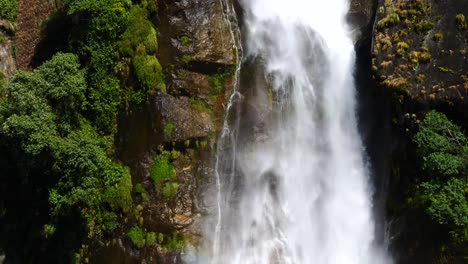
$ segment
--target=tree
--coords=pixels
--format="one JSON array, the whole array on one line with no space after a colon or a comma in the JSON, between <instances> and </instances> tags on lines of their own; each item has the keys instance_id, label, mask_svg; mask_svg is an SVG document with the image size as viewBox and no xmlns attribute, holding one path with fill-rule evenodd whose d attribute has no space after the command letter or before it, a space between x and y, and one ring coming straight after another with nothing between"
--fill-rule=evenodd
<instances>
[{"instance_id":1,"label":"tree","mask_svg":"<svg viewBox=\"0 0 468 264\"><path fill-rule=\"evenodd\" d=\"M415 143L422 162L422 168L425 174L425 181L421 184L422 190L422 194L427 202L426 213L434 220L438 223L447 227L455 238L464 241L468 241L468 146L468 142L460 127L451 122L444 114L432 111L427 114L425 118L421 123L419 131L414 138Z\"/></svg>"}]
</instances>

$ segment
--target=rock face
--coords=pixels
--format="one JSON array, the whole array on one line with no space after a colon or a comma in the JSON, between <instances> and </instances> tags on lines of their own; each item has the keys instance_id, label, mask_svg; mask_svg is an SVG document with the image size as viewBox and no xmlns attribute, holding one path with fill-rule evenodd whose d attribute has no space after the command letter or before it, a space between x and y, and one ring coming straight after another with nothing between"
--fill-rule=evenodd
<instances>
[{"instance_id":1,"label":"rock face","mask_svg":"<svg viewBox=\"0 0 468 264\"><path fill-rule=\"evenodd\" d=\"M415 192L414 188L419 176L415 167L417 163L416 154L411 142L423 114L430 109L436 109L445 113L453 120L466 129L468 118L467 106L468 76L467 46L468 42L468 27L463 18L468 16L468 7L465 1L449 0L436 1L432 0L398 0L390 1L379 0L377 9L376 21L373 34L372 67L376 88L386 94L391 103L390 110L392 122L392 132L390 146L391 164L388 169L391 173L389 181L387 207L390 226L390 247L397 263L464 263L463 245L440 245L445 232L422 216L420 211L407 205L406 193ZM443 259L439 257L442 246L445 251Z\"/></svg>"},{"instance_id":2,"label":"rock face","mask_svg":"<svg viewBox=\"0 0 468 264\"><path fill-rule=\"evenodd\" d=\"M18 6L17 31L15 38L18 57L15 59L19 69L24 70L30 69L33 57L35 54L37 45L38 45L41 39L41 34L43 22L47 20L53 12L54 10L61 1L41 0L19 0L17 6Z\"/></svg>"},{"instance_id":3,"label":"rock face","mask_svg":"<svg viewBox=\"0 0 468 264\"><path fill-rule=\"evenodd\" d=\"M12 40L9 39L11 38L4 37L4 42L0 41L0 81L5 81L2 79L6 79L8 81L9 77L15 72L16 68L15 59L14 61L13 52L13 44ZM0 35L1 39L2 35Z\"/></svg>"},{"instance_id":4,"label":"rock face","mask_svg":"<svg viewBox=\"0 0 468 264\"><path fill-rule=\"evenodd\" d=\"M374 34L375 40L373 50L374 59L373 61L377 79L383 87L397 91L404 97L423 108L429 106L444 109L449 109L464 120L468 120L466 109L468 105L468 59L467 55L468 33L466 22L462 22L462 17L468 15L468 9L464 1L449 0L441 1L403 1L380 1Z\"/></svg>"},{"instance_id":5,"label":"rock face","mask_svg":"<svg viewBox=\"0 0 468 264\"><path fill-rule=\"evenodd\" d=\"M131 170L134 185L141 184L144 190L142 196L134 197L138 211L134 219L129 219L128 226L138 224L148 232L155 232L164 236L164 240L153 247L137 250L124 233L104 246L98 247L91 259L93 263L129 263L180 263L182 245L168 248L168 244L179 242L194 246L199 243L201 219L203 205L198 201L199 193L205 190L213 175L216 136L221 127L224 111L225 101L232 91L234 83L234 71L237 61L236 38L237 24L229 22L228 17L233 15L225 12L226 8L218 0L166 1L158 1L159 15L154 21L158 30L159 51L157 56L166 73L167 93L158 92L151 96L146 105L133 107L121 114L117 142L119 157ZM162 148L166 153L171 152L170 162L176 171L173 183L177 184L176 192L168 196L150 177L150 171L154 161L161 155Z\"/></svg>"}]
</instances>

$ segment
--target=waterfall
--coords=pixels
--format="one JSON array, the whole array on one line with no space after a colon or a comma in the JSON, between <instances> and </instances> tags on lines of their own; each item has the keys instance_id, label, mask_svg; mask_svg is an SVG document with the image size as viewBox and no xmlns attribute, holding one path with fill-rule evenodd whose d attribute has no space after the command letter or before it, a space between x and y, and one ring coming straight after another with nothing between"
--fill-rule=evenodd
<instances>
[{"instance_id":1,"label":"waterfall","mask_svg":"<svg viewBox=\"0 0 468 264\"><path fill-rule=\"evenodd\" d=\"M372 211L372 194L364 151L357 127L355 90L353 76L355 56L350 30L345 19L349 4L347 0L242 0L241 4L244 10L244 59L257 66L261 81L251 81L250 89L255 89L259 99L249 113L240 93L236 88L228 112L225 124L218 146L216 169L216 192L214 196L216 212L205 228L205 238L210 245L199 263L228 264L323 264L386 264L391 262L375 238L376 231ZM264 105L268 105L268 111L261 116L255 116L260 110Z\"/></svg>"}]
</instances>

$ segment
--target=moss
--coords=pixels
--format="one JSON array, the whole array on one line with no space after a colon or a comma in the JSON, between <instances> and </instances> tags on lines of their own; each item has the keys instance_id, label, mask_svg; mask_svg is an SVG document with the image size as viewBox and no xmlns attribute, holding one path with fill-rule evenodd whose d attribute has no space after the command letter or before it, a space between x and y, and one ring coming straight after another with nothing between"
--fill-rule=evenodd
<instances>
[{"instance_id":1,"label":"moss","mask_svg":"<svg viewBox=\"0 0 468 264\"><path fill-rule=\"evenodd\" d=\"M404 42L398 42L397 45L396 53L401 56L403 56L409 48L409 47L408 43Z\"/></svg>"},{"instance_id":2,"label":"moss","mask_svg":"<svg viewBox=\"0 0 468 264\"><path fill-rule=\"evenodd\" d=\"M432 57L430 53L428 51L424 50L422 51L413 51L409 53L409 57L410 61L414 64L423 63L427 63L431 61Z\"/></svg>"},{"instance_id":3,"label":"moss","mask_svg":"<svg viewBox=\"0 0 468 264\"><path fill-rule=\"evenodd\" d=\"M226 79L229 75L230 74L225 73L223 74L218 74L212 75L208 77L208 81L209 85L212 89L214 93L218 94L223 92Z\"/></svg>"},{"instance_id":4,"label":"moss","mask_svg":"<svg viewBox=\"0 0 468 264\"><path fill-rule=\"evenodd\" d=\"M176 171L170 160L171 156L171 153L167 151L163 151L155 160L150 170L150 176L154 183L157 188L163 187L163 183L174 179L176 175Z\"/></svg>"},{"instance_id":5,"label":"moss","mask_svg":"<svg viewBox=\"0 0 468 264\"><path fill-rule=\"evenodd\" d=\"M399 89L400 90L404 90L410 88L411 84L409 83L408 79L403 77L399 77L389 76L383 83L386 87L391 88Z\"/></svg>"},{"instance_id":6,"label":"moss","mask_svg":"<svg viewBox=\"0 0 468 264\"><path fill-rule=\"evenodd\" d=\"M183 55L181 59L184 64L186 64L190 63L191 60L192 62L192 56L188 54L184 54L186 55Z\"/></svg>"},{"instance_id":7,"label":"moss","mask_svg":"<svg viewBox=\"0 0 468 264\"><path fill-rule=\"evenodd\" d=\"M445 67L439 66L438 68L441 72L448 73L453 73L453 70L449 69Z\"/></svg>"},{"instance_id":8,"label":"moss","mask_svg":"<svg viewBox=\"0 0 468 264\"><path fill-rule=\"evenodd\" d=\"M188 36L184 35L180 37L179 40L183 48L184 47L188 47L190 44L190 40Z\"/></svg>"},{"instance_id":9,"label":"moss","mask_svg":"<svg viewBox=\"0 0 468 264\"><path fill-rule=\"evenodd\" d=\"M125 172L122 175L118 182L108 188L105 192L103 198L110 206L111 208L116 209L120 209L126 212L131 208L132 202L131 191L133 187L131 178L129 170L125 168Z\"/></svg>"},{"instance_id":10,"label":"moss","mask_svg":"<svg viewBox=\"0 0 468 264\"><path fill-rule=\"evenodd\" d=\"M138 248L140 248L140 249L144 247L146 243L146 236L145 232L142 228L138 226L135 226L131 228L127 234L127 235L133 244L134 245Z\"/></svg>"},{"instance_id":11,"label":"moss","mask_svg":"<svg viewBox=\"0 0 468 264\"><path fill-rule=\"evenodd\" d=\"M158 234L154 232L148 232L146 235L146 246L155 246L157 243L159 239L159 235L163 235L161 234Z\"/></svg>"},{"instance_id":12,"label":"moss","mask_svg":"<svg viewBox=\"0 0 468 264\"><path fill-rule=\"evenodd\" d=\"M4 97L5 95L6 81L6 77L4 73L5 72L0 71L0 99Z\"/></svg>"},{"instance_id":13,"label":"moss","mask_svg":"<svg viewBox=\"0 0 468 264\"><path fill-rule=\"evenodd\" d=\"M422 33L426 32L430 30L434 27L434 23L433 23L429 21L425 20L415 26L415 30L418 32Z\"/></svg>"},{"instance_id":14,"label":"moss","mask_svg":"<svg viewBox=\"0 0 468 264\"><path fill-rule=\"evenodd\" d=\"M154 91L154 89L159 88L162 92L166 93L166 87L164 79L164 75L160 64L156 57L152 55L146 55L138 55L134 57L133 64L135 71L135 73L140 83L144 88L148 92Z\"/></svg>"},{"instance_id":15,"label":"moss","mask_svg":"<svg viewBox=\"0 0 468 264\"><path fill-rule=\"evenodd\" d=\"M455 17L455 21L458 29L461 30L467 29L468 27L467 23L466 22L465 16L462 14L457 14Z\"/></svg>"},{"instance_id":16,"label":"moss","mask_svg":"<svg viewBox=\"0 0 468 264\"><path fill-rule=\"evenodd\" d=\"M0 33L0 44L3 44L7 42L8 40L9 39L5 36L3 34L2 36L0 31Z\"/></svg>"},{"instance_id":17,"label":"moss","mask_svg":"<svg viewBox=\"0 0 468 264\"><path fill-rule=\"evenodd\" d=\"M174 251L182 249L184 247L186 239L185 237L181 235L176 232L175 231L172 235L172 236L167 242L165 246L170 251Z\"/></svg>"},{"instance_id":18,"label":"moss","mask_svg":"<svg viewBox=\"0 0 468 264\"><path fill-rule=\"evenodd\" d=\"M433 40L437 42L438 42L442 40L443 38L443 34L439 32L435 34L434 33Z\"/></svg>"},{"instance_id":19,"label":"moss","mask_svg":"<svg viewBox=\"0 0 468 264\"><path fill-rule=\"evenodd\" d=\"M418 83L422 83L424 81L425 77L426 76L422 74L418 74L415 78Z\"/></svg>"},{"instance_id":20,"label":"moss","mask_svg":"<svg viewBox=\"0 0 468 264\"><path fill-rule=\"evenodd\" d=\"M171 137L173 132L174 126L173 124L169 122L169 123L166 124L164 128L164 133L167 138L170 138Z\"/></svg>"},{"instance_id":21,"label":"moss","mask_svg":"<svg viewBox=\"0 0 468 264\"><path fill-rule=\"evenodd\" d=\"M202 101L194 98L190 98L189 101L191 105L197 112L201 113L205 112L206 113L212 113L212 110L207 107Z\"/></svg>"},{"instance_id":22,"label":"moss","mask_svg":"<svg viewBox=\"0 0 468 264\"><path fill-rule=\"evenodd\" d=\"M120 40L118 43L119 51L122 56L131 57L135 55L135 52L140 45L143 45L147 54L153 55L157 52L158 46L156 31L153 26L151 22L147 18L147 11L139 6L133 6L130 11L129 15L129 19L128 26L126 30L122 35Z\"/></svg>"},{"instance_id":23,"label":"moss","mask_svg":"<svg viewBox=\"0 0 468 264\"><path fill-rule=\"evenodd\" d=\"M168 182L167 184L166 182L162 190L162 193L165 198L170 199L175 197L178 191L179 185L178 183L174 182Z\"/></svg>"},{"instance_id":24,"label":"moss","mask_svg":"<svg viewBox=\"0 0 468 264\"><path fill-rule=\"evenodd\" d=\"M145 191L145 190L141 183L137 183L134 187L134 191L137 193L144 193Z\"/></svg>"}]
</instances>

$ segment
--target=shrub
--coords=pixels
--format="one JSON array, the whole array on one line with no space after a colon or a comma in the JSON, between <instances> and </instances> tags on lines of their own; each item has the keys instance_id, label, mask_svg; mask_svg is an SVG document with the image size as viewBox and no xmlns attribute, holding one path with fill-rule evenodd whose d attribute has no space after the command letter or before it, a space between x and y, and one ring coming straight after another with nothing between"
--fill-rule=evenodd
<instances>
[{"instance_id":1,"label":"shrub","mask_svg":"<svg viewBox=\"0 0 468 264\"><path fill-rule=\"evenodd\" d=\"M156 31L153 26L151 22L147 18L147 12L145 9L138 6L134 6L130 9L129 16L128 26L125 31L120 38L118 44L121 55L129 57L133 57L135 54L135 52L139 45L143 45L147 54L154 55L157 51L158 47Z\"/></svg>"},{"instance_id":2,"label":"shrub","mask_svg":"<svg viewBox=\"0 0 468 264\"><path fill-rule=\"evenodd\" d=\"M0 0L0 18L4 18L12 22L13 22L16 20L17 12L17 0Z\"/></svg>"},{"instance_id":3,"label":"shrub","mask_svg":"<svg viewBox=\"0 0 468 264\"><path fill-rule=\"evenodd\" d=\"M112 178L116 178L115 183L107 184L109 186L104 194L104 200L110 205L112 209L120 209L126 212L130 209L133 201L131 195L132 186L131 177L128 169L121 166L115 163L109 162L106 167L105 175L114 174Z\"/></svg>"},{"instance_id":4,"label":"shrub","mask_svg":"<svg viewBox=\"0 0 468 264\"><path fill-rule=\"evenodd\" d=\"M162 67L156 57L151 55L138 55L134 57L133 64L137 78L146 91L150 92L155 90L153 89L159 88L162 92L166 92L166 88L164 80L164 75L162 71Z\"/></svg>"},{"instance_id":5,"label":"shrub","mask_svg":"<svg viewBox=\"0 0 468 264\"><path fill-rule=\"evenodd\" d=\"M137 226L135 226L131 228L127 234L132 243L138 248L140 248L140 249L144 247L146 243L146 236L145 231L141 228Z\"/></svg>"},{"instance_id":6,"label":"shrub","mask_svg":"<svg viewBox=\"0 0 468 264\"><path fill-rule=\"evenodd\" d=\"M449 228L451 233L454 238L464 240L468 240L468 202L467 198L468 190L468 182L466 176L468 172L468 142L465 136L459 127L451 122L444 114L432 111L427 114L425 118L421 123L420 128L414 139L418 152L421 157L423 171L425 172L425 181L421 184L423 197L427 202L425 210L429 216L436 222Z\"/></svg>"},{"instance_id":7,"label":"shrub","mask_svg":"<svg viewBox=\"0 0 468 264\"><path fill-rule=\"evenodd\" d=\"M155 185L155 186L159 188L163 186L163 182L164 183L171 180L175 178L176 174L175 168L174 167L171 163L170 161L171 153L167 151L163 151L155 160L151 168L150 172L150 176L153 181Z\"/></svg>"},{"instance_id":8,"label":"shrub","mask_svg":"<svg viewBox=\"0 0 468 264\"><path fill-rule=\"evenodd\" d=\"M158 235L154 232L148 232L146 235L146 245L148 246L152 246L156 245L156 244L158 241Z\"/></svg>"}]
</instances>

